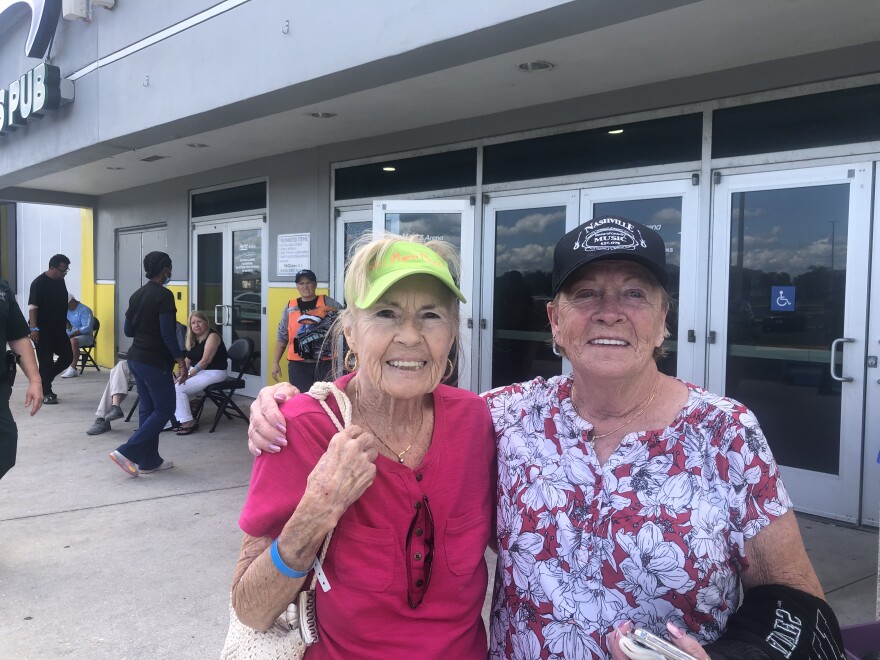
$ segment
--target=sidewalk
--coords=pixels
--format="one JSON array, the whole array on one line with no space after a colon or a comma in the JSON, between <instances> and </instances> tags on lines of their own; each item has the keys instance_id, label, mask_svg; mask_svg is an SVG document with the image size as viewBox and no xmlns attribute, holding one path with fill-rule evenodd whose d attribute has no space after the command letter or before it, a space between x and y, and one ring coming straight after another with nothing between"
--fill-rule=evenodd
<instances>
[{"instance_id":1,"label":"sidewalk","mask_svg":"<svg viewBox=\"0 0 880 660\"><path fill-rule=\"evenodd\" d=\"M160 446L162 456L175 462L173 470L130 479L106 455L127 439L136 422L113 421L113 430L100 436L85 436L107 377L106 369L56 383L60 405L44 407L35 418L26 417L21 406L24 394L21 378L11 401L20 429L18 464L0 483L0 658L101 660L106 659L201 659L218 657L226 633L229 584L241 537L236 521L247 492L251 461L246 449L246 426L241 420L222 420L213 435L205 428L185 438L164 432ZM857 530L809 519L800 520L808 550L843 626L874 620L877 572L877 530ZM129 396L122 408L127 412L135 397Z\"/></svg>"}]
</instances>

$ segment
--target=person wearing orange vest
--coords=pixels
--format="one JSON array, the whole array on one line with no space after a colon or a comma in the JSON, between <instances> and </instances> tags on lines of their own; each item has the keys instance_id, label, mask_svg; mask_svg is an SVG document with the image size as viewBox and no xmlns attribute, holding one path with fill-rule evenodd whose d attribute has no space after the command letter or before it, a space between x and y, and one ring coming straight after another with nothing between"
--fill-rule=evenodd
<instances>
[{"instance_id":1,"label":"person wearing orange vest","mask_svg":"<svg viewBox=\"0 0 880 660\"><path fill-rule=\"evenodd\" d=\"M307 392L315 381L328 380L333 358L324 358L320 360L306 359L296 353L293 342L300 327L300 316L318 308L328 308L334 311L342 308L342 304L328 296L316 296L317 279L313 271L305 269L297 273L295 279L299 297L290 301L282 313L276 336L277 340L275 349L272 376L278 382L281 378L280 360L286 348L288 361L288 381L302 392Z\"/></svg>"}]
</instances>

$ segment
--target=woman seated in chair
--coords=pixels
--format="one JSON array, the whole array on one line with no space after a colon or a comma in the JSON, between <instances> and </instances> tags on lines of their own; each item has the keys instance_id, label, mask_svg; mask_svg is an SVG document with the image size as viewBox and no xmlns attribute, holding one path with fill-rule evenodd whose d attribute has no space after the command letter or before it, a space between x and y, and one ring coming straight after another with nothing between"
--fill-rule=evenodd
<instances>
[{"instance_id":1,"label":"woman seated in chair","mask_svg":"<svg viewBox=\"0 0 880 660\"><path fill-rule=\"evenodd\" d=\"M184 383L175 385L176 395L176 407L175 416L180 424L177 435L189 435L197 429L198 423L194 420L190 405L189 396L202 393L207 386L224 381L227 376L228 357L225 345L219 333L212 328L206 314L201 311L193 311L190 316L185 344L186 348L186 356L185 360L188 371L188 377Z\"/></svg>"}]
</instances>

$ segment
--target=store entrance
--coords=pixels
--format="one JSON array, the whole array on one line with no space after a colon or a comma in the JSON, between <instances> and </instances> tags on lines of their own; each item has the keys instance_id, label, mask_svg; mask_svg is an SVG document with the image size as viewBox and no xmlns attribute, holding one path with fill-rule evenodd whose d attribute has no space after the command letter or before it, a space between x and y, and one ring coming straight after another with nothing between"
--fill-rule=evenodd
<instances>
[{"instance_id":1,"label":"store entrance","mask_svg":"<svg viewBox=\"0 0 880 660\"><path fill-rule=\"evenodd\" d=\"M253 340L255 348L254 358L243 374L247 386L241 393L255 397L265 380L262 375L265 363L264 356L265 299L263 287L263 216L252 216L215 222L211 221L193 225L193 279L191 309L204 311L221 333L227 348L237 339L249 337ZM230 369L237 373L240 366L235 362Z\"/></svg>"},{"instance_id":2,"label":"store entrance","mask_svg":"<svg viewBox=\"0 0 880 660\"><path fill-rule=\"evenodd\" d=\"M870 367L868 356L878 354L877 336L870 342L867 331L872 167L869 163L739 175L722 175L715 191L709 328L718 338L709 348L709 389L741 401L754 411L778 463L786 486L798 510L854 523L878 519L876 486L872 502L863 498L863 476L878 481L876 456L865 459L864 438L876 447L877 428L863 430L867 387L877 397L878 370ZM876 397L867 407L876 407Z\"/></svg>"}]
</instances>

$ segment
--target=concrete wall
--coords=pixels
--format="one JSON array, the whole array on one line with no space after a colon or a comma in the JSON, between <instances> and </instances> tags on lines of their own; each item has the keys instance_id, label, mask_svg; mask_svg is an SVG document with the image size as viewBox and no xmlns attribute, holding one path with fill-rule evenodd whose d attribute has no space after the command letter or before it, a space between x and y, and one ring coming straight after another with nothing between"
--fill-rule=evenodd
<instances>
[{"instance_id":1,"label":"concrete wall","mask_svg":"<svg viewBox=\"0 0 880 660\"><path fill-rule=\"evenodd\" d=\"M342 0L309 4L307 12L285 0L251 0L78 78L74 103L0 140L0 188L32 178L44 162L71 153L74 160L91 159L225 125L382 84L460 62L462 51L450 40L567 3L556 0L489 0L477 4L464 0L435 3L428 0L373 0L367 3ZM119 3L113 11L95 10L92 23L62 21L50 56L64 77L74 77L83 68L210 6L224 6L221 2L164 0ZM23 55L29 11L0 38L0 81L5 85L40 63ZM300 89L304 84L374 62L384 62L380 67L326 85ZM497 38L491 48L505 50L532 40L529 30L517 29ZM446 44L426 58L413 58L408 62L393 61L401 53L439 43ZM49 167L54 170L69 168L71 160ZM663 5L681 4L681 0L664 0ZM19 177L3 177L20 170ZM99 94L99 90L115 90L110 94Z\"/></svg>"},{"instance_id":2,"label":"concrete wall","mask_svg":"<svg viewBox=\"0 0 880 660\"><path fill-rule=\"evenodd\" d=\"M308 150L232 166L102 196L98 200L96 243L96 278L108 280L115 279L115 234L118 229L155 224L167 224L169 252L175 265L174 280L186 280L189 276L190 238L188 222L189 194L191 190L263 178L268 179L268 203L270 254L266 277L270 280L291 281L291 277L277 278L275 274L276 254L275 246L277 234L284 233L312 232L312 268L323 282L329 280L330 233L329 228L329 166L319 169L317 151Z\"/></svg>"}]
</instances>

